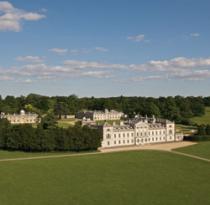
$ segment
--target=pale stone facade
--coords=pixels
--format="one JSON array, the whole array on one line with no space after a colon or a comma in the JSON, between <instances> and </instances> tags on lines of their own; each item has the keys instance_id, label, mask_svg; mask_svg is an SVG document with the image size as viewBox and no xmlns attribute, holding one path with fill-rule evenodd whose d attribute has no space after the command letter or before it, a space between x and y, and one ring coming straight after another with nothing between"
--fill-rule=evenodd
<instances>
[{"instance_id":1,"label":"pale stone facade","mask_svg":"<svg viewBox=\"0 0 210 205\"><path fill-rule=\"evenodd\" d=\"M179 134L175 132L175 123L168 120L160 119L156 119L154 116L153 118L141 117L142 118L137 118L124 123L122 121L120 125L113 124L113 125L106 123L103 126L103 133L102 148L115 147L119 146L140 145L158 143L170 142L181 141L183 140L183 135L184 134L180 133Z\"/></svg>"},{"instance_id":2,"label":"pale stone facade","mask_svg":"<svg viewBox=\"0 0 210 205\"><path fill-rule=\"evenodd\" d=\"M1 119L6 119L12 124L31 124L38 123L40 121L37 114L33 113L26 113L24 112L26 111L22 110L21 109L20 114L9 114L1 113L0 116Z\"/></svg>"},{"instance_id":3,"label":"pale stone facade","mask_svg":"<svg viewBox=\"0 0 210 205\"><path fill-rule=\"evenodd\" d=\"M76 117L80 119L89 119L94 121L98 121L113 120L120 120L124 115L124 113L113 110L110 110L110 111L106 109L103 113L103 111L89 111L81 112L77 113Z\"/></svg>"}]
</instances>

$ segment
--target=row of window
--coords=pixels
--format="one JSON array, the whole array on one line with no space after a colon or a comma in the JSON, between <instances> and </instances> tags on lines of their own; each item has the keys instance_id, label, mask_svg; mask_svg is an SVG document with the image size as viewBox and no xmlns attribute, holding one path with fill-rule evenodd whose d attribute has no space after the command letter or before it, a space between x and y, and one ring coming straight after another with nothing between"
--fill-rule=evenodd
<instances>
[{"instance_id":1,"label":"row of window","mask_svg":"<svg viewBox=\"0 0 210 205\"><path fill-rule=\"evenodd\" d=\"M133 138L132 140L126 140L128 141L124 140L120 141L122 140L117 141L114 141L114 145L119 144L117 145L125 144L129 144L134 142ZM110 144L110 143L108 140L107 143L108 147Z\"/></svg>"},{"instance_id":2,"label":"row of window","mask_svg":"<svg viewBox=\"0 0 210 205\"><path fill-rule=\"evenodd\" d=\"M32 123L36 121L34 120L11 120L11 122L15 123L19 123L25 121L23 122L27 122L30 123L28 122Z\"/></svg>"},{"instance_id":3,"label":"row of window","mask_svg":"<svg viewBox=\"0 0 210 205\"><path fill-rule=\"evenodd\" d=\"M163 135L161 134L165 135L166 131L165 133L165 130L161 131L157 132L159 131L152 131L150 132L149 130L148 134L149 136L152 135L152 136L157 135ZM137 131L137 136L147 136L147 132L143 133L142 132L138 133ZM122 137L126 137L126 133L122 133L124 134L119 133L118 135L119 139L122 135ZM127 133L127 137L134 136L134 133ZM111 138L111 134L107 134L107 139L110 139ZM169 130L169 133L170 135L174 133L173 132L172 130ZM114 134L114 138L118 137L117 136L117 134Z\"/></svg>"},{"instance_id":4,"label":"row of window","mask_svg":"<svg viewBox=\"0 0 210 205\"><path fill-rule=\"evenodd\" d=\"M167 139L164 137L155 137L157 138L152 138L138 139L136 140L137 144L140 143L155 142L165 141ZM128 141L124 140L114 141L114 145L119 144L117 145L133 143L134 142L133 138L132 140L126 140ZM110 145L110 141L107 141L107 145L109 146ZM172 139L171 135L169 139L172 140Z\"/></svg>"},{"instance_id":5,"label":"row of window","mask_svg":"<svg viewBox=\"0 0 210 205\"><path fill-rule=\"evenodd\" d=\"M155 138L151 138L139 139L135 140L137 141L137 143L143 142L141 143L148 142L152 142L159 141L163 141L167 138L163 137L158 137L160 138L157 137Z\"/></svg>"}]
</instances>

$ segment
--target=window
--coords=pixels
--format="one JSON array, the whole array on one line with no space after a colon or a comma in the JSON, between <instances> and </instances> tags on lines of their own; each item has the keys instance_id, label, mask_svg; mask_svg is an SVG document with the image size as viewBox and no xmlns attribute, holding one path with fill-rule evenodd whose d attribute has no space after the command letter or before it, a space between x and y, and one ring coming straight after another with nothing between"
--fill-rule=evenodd
<instances>
[{"instance_id":1,"label":"window","mask_svg":"<svg viewBox=\"0 0 210 205\"><path fill-rule=\"evenodd\" d=\"M107 143L108 147L110 144L109 140Z\"/></svg>"},{"instance_id":2,"label":"window","mask_svg":"<svg viewBox=\"0 0 210 205\"><path fill-rule=\"evenodd\" d=\"M121 143L120 139L118 143L121 144Z\"/></svg>"},{"instance_id":3,"label":"window","mask_svg":"<svg viewBox=\"0 0 210 205\"><path fill-rule=\"evenodd\" d=\"M127 143L129 143L129 140L127 140Z\"/></svg>"}]
</instances>

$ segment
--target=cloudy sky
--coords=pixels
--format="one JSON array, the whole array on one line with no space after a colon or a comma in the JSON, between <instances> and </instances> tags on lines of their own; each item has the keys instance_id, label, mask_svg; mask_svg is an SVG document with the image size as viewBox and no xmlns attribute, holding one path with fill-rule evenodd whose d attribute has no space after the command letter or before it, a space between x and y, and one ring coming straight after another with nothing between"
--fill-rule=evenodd
<instances>
[{"instance_id":1,"label":"cloudy sky","mask_svg":"<svg viewBox=\"0 0 210 205\"><path fill-rule=\"evenodd\" d=\"M79 96L117 96L122 95L131 96L135 95L142 96L195 95L210 95L210 0L178 0L174 1L164 0L88 0L13 0L9 1L0 1L0 95L25 95L29 93L36 93L48 95L66 95L75 94Z\"/></svg>"}]
</instances>

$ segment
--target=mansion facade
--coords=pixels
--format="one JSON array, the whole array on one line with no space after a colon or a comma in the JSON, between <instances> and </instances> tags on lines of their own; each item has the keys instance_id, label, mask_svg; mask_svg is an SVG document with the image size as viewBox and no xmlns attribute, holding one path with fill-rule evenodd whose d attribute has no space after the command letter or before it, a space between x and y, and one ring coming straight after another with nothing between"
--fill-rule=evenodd
<instances>
[{"instance_id":1,"label":"mansion facade","mask_svg":"<svg viewBox=\"0 0 210 205\"><path fill-rule=\"evenodd\" d=\"M124 113L113 110L104 109L106 110L104 111L90 111L78 112L76 116L76 118L84 120L89 120L87 119L94 121L98 121L115 120L120 120L124 115Z\"/></svg>"},{"instance_id":2,"label":"mansion facade","mask_svg":"<svg viewBox=\"0 0 210 205\"><path fill-rule=\"evenodd\" d=\"M8 114L2 113L0 115L0 119L6 119L12 124L34 124L39 122L40 120L37 114L33 113L26 113L23 109L22 111L21 109L20 114L15 114L17 113L12 114Z\"/></svg>"},{"instance_id":3,"label":"mansion facade","mask_svg":"<svg viewBox=\"0 0 210 205\"><path fill-rule=\"evenodd\" d=\"M122 122L118 125L114 123L115 124L109 125L111 124L106 123L102 126L103 132L102 148L105 148L121 146L141 145L157 143L159 143L181 141L183 140L183 134L181 133L176 133L175 128L175 123L171 121L163 119L158 119L153 116L152 118L144 117L139 117L132 120L130 120L126 122Z\"/></svg>"}]
</instances>

